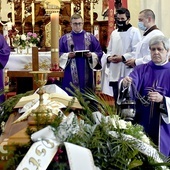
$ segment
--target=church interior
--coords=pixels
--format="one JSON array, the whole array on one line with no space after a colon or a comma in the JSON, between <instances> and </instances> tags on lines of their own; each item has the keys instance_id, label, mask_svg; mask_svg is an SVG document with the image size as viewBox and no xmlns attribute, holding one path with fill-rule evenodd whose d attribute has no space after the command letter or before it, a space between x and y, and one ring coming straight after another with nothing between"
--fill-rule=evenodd
<instances>
[{"instance_id":1,"label":"church interior","mask_svg":"<svg viewBox=\"0 0 170 170\"><path fill-rule=\"evenodd\" d=\"M42 106L44 92L42 88L45 84L50 84L55 81L60 86L61 80L65 73L59 67L59 44L58 42L61 36L71 31L70 20L71 15L75 13L82 14L84 21L84 25L83 29L93 34L98 40L101 46L103 52L107 53L107 47L111 32L116 28L115 23L115 10L121 7L129 8L131 14L131 18L130 23L137 28L138 16L139 11L146 9L151 9L155 12L156 18L156 23L160 30L164 33L166 37L170 38L170 33L168 25L170 25L170 20L164 20L170 15L168 7L169 0L152 0L148 1L140 0L0 0L0 32L6 39L11 49L9 60L3 71L4 81L8 82L6 85L4 82L5 96L5 100L10 102L5 107L8 116L2 116L3 112L1 110L0 121L1 126L0 137L0 169L5 169L5 167L13 156L9 155L8 148L12 150L16 147L15 142L20 145L29 144L32 138L36 138L31 144L33 148L33 143L37 140L37 145L30 151L27 147L27 152L28 156L23 158L17 169L16 164L12 169L22 170L32 169L48 170L45 161L49 165L59 146L55 140L54 144L52 131L46 123L38 130L43 130L36 133L35 126L37 129L37 122L43 120L33 120L32 116L28 117L31 113L27 111L27 115L21 117L18 111L28 102L39 99L40 104L37 113L48 108ZM105 104L112 108L111 112L115 112L114 98L111 94L103 92L101 88L101 81L102 71L94 71L95 81L95 94L97 98L103 105ZM80 154L85 162L88 166L84 166L90 170L97 170L91 157L91 152L82 150L78 148L74 148L67 143L63 143L67 149L67 155L70 155L69 162L71 168L71 161L75 159L75 155ZM79 102L72 97L64 98L64 91L58 96L48 96L53 101L57 100L63 102L68 107L71 100L74 107L70 110L78 115L77 122L80 122L80 114L82 107ZM16 35L28 34L27 33L36 34L39 38L38 42L34 43L30 46L27 44L20 48L15 42ZM78 168L73 166L71 170L88 170ZM38 88L38 97L32 93L32 89L35 92ZM51 139L48 142L45 137L48 133ZM72 114L69 114L69 120L73 120ZM31 137L27 134L29 129L29 133L34 132ZM40 143L41 136L45 142ZM51 144L53 150L48 150ZM96 120L98 115L96 112ZM76 154L73 150L77 150ZM53 17L56 17L54 22ZM58 49L55 51L52 49ZM50 121L53 116L50 117ZM60 89L55 89L56 91ZM62 109L67 111L67 109Z\"/></svg>"}]
</instances>

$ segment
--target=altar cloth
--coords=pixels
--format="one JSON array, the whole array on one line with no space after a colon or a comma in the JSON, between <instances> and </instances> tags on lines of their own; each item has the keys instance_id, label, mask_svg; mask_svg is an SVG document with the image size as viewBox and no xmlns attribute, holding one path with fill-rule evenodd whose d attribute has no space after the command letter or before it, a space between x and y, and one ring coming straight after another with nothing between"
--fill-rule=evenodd
<instances>
[{"instance_id":1,"label":"altar cloth","mask_svg":"<svg viewBox=\"0 0 170 170\"><path fill-rule=\"evenodd\" d=\"M11 52L9 58L9 59L5 67L9 69L9 71L25 71L32 70L32 54L19 54L15 52ZM39 58L39 69L42 70L46 70L50 68L51 60L51 52L49 51L47 52L38 52Z\"/></svg>"}]
</instances>

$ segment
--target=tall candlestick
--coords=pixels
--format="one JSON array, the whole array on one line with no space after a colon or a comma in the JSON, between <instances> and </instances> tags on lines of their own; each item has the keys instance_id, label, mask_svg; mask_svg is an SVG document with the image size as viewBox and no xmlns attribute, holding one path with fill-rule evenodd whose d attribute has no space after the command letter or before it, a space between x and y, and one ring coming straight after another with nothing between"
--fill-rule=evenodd
<instances>
[{"instance_id":1,"label":"tall candlestick","mask_svg":"<svg viewBox=\"0 0 170 170\"><path fill-rule=\"evenodd\" d=\"M91 29L91 33L93 33L93 21L94 23L93 18L93 4L92 0L91 0L90 7L90 17Z\"/></svg>"},{"instance_id":2,"label":"tall candlestick","mask_svg":"<svg viewBox=\"0 0 170 170\"><path fill-rule=\"evenodd\" d=\"M15 13L14 4L14 0L13 0L11 5L12 11L12 22L14 26L15 24Z\"/></svg>"},{"instance_id":3,"label":"tall candlestick","mask_svg":"<svg viewBox=\"0 0 170 170\"><path fill-rule=\"evenodd\" d=\"M74 13L74 4L75 3L71 2L71 17Z\"/></svg>"},{"instance_id":4,"label":"tall candlestick","mask_svg":"<svg viewBox=\"0 0 170 170\"><path fill-rule=\"evenodd\" d=\"M51 68L52 66L51 70L54 71L55 71L59 70L59 11L56 12L58 13L52 13L51 16Z\"/></svg>"},{"instance_id":5,"label":"tall candlestick","mask_svg":"<svg viewBox=\"0 0 170 170\"><path fill-rule=\"evenodd\" d=\"M90 7L90 16L91 22L91 26L93 26L93 2L91 0Z\"/></svg>"},{"instance_id":6,"label":"tall candlestick","mask_svg":"<svg viewBox=\"0 0 170 170\"><path fill-rule=\"evenodd\" d=\"M81 15L84 20L84 4L83 0L81 0Z\"/></svg>"},{"instance_id":7,"label":"tall candlestick","mask_svg":"<svg viewBox=\"0 0 170 170\"><path fill-rule=\"evenodd\" d=\"M33 0L31 5L32 7L32 21L33 33L34 31L35 19L35 14L34 10L35 10L34 4Z\"/></svg>"},{"instance_id":8,"label":"tall candlestick","mask_svg":"<svg viewBox=\"0 0 170 170\"><path fill-rule=\"evenodd\" d=\"M22 23L25 17L25 4L23 0L22 3Z\"/></svg>"}]
</instances>

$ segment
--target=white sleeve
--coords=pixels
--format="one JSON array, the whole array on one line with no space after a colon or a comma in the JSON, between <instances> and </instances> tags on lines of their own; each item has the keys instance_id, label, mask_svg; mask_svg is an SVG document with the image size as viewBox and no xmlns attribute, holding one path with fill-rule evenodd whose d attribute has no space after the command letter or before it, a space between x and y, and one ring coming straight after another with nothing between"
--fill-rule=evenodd
<instances>
[{"instance_id":1,"label":"white sleeve","mask_svg":"<svg viewBox=\"0 0 170 170\"><path fill-rule=\"evenodd\" d=\"M170 98L165 96L165 105L167 112L167 114L161 113L162 119L166 122L164 123L170 124Z\"/></svg>"},{"instance_id":2,"label":"white sleeve","mask_svg":"<svg viewBox=\"0 0 170 170\"><path fill-rule=\"evenodd\" d=\"M64 53L60 56L59 60L59 64L62 69L65 69L66 66L68 61L68 57L69 53Z\"/></svg>"},{"instance_id":3,"label":"white sleeve","mask_svg":"<svg viewBox=\"0 0 170 170\"><path fill-rule=\"evenodd\" d=\"M149 55L144 56L143 58L139 58L135 59L135 64L137 65L144 64L148 63L151 59L151 56Z\"/></svg>"}]
</instances>

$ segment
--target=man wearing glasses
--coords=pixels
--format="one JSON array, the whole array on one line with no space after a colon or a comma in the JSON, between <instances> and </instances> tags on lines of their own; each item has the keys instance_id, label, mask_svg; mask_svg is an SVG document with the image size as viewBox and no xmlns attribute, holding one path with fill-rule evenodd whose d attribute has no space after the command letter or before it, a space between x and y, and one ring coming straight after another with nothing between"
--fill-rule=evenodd
<instances>
[{"instance_id":1,"label":"man wearing glasses","mask_svg":"<svg viewBox=\"0 0 170 170\"><path fill-rule=\"evenodd\" d=\"M62 36L59 41L59 49L60 63L60 67L64 69L64 77L62 81L62 87L65 91L67 87L68 88L72 90L74 89L70 86L71 82L75 87L79 88L80 91L84 93L84 90L88 88L89 89L94 89L94 81L93 70L100 61L101 58L103 54L99 41L91 33L87 32L83 29L84 22L82 16L78 14L73 14L71 17L70 23L71 25L72 31Z\"/></svg>"}]
</instances>

